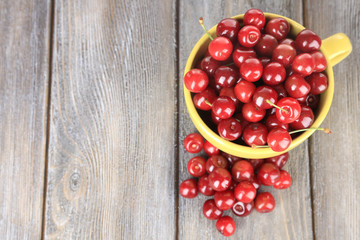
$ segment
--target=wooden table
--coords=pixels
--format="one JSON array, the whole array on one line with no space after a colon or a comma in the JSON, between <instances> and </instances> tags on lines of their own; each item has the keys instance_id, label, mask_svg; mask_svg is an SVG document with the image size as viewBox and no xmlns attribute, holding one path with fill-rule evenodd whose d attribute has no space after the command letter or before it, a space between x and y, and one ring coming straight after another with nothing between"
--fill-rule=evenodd
<instances>
[{"instance_id":1,"label":"wooden table","mask_svg":"<svg viewBox=\"0 0 360 240\"><path fill-rule=\"evenodd\" d=\"M204 218L201 211L204 195L192 200L180 198L178 192L179 183L190 176L186 171L186 163L192 155L185 152L182 143L185 136L195 130L184 104L182 79L184 66L192 47L204 33L196 21L202 15L208 27L217 24L222 18L239 14L253 7L290 17L316 32L323 38L342 31L349 36L354 47L352 54L334 68L336 82L334 100L330 111L323 125L331 128L334 133L330 136L319 132L293 151L286 167L293 177L293 185L289 190L273 191L278 207L270 214L260 214L255 212L245 219L236 219L237 233L229 239L360 239L360 110L359 106L360 58L360 0L251 1L143 0L80 0L76 1L48 0L1 0L0 5L0 159L0 239L223 239L215 228L215 223Z\"/></svg>"}]
</instances>

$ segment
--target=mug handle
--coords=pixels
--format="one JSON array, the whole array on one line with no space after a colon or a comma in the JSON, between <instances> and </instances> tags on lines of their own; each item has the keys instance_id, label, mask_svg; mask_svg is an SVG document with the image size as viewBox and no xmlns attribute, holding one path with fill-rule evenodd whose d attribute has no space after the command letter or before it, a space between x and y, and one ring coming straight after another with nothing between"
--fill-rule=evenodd
<instances>
[{"instance_id":1,"label":"mug handle","mask_svg":"<svg viewBox=\"0 0 360 240\"><path fill-rule=\"evenodd\" d=\"M322 50L327 57L330 64L328 65L334 66L344 59L351 53L352 49L352 45L348 36L343 33L337 33L323 40L322 41Z\"/></svg>"}]
</instances>

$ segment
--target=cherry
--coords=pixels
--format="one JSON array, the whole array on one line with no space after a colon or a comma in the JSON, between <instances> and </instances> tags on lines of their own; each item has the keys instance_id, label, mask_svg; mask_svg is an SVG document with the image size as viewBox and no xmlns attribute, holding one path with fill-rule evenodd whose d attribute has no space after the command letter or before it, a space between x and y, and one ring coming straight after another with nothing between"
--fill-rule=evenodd
<instances>
[{"instance_id":1,"label":"cherry","mask_svg":"<svg viewBox=\"0 0 360 240\"><path fill-rule=\"evenodd\" d=\"M184 75L184 83L187 89L192 92L197 93L201 92L201 91L205 90L209 83L209 80L207 74L203 71L199 69L192 69Z\"/></svg>"},{"instance_id":2,"label":"cherry","mask_svg":"<svg viewBox=\"0 0 360 240\"><path fill-rule=\"evenodd\" d=\"M289 157L289 153L287 152L285 153L284 153L280 155L273 157L272 157L265 159L265 162L269 163L273 163L274 164L280 169L287 163Z\"/></svg>"},{"instance_id":3,"label":"cherry","mask_svg":"<svg viewBox=\"0 0 360 240\"><path fill-rule=\"evenodd\" d=\"M203 58L201 62L200 67L208 76L213 77L217 68L221 66L221 62L220 62L216 60L210 56L207 56Z\"/></svg>"},{"instance_id":4,"label":"cherry","mask_svg":"<svg viewBox=\"0 0 360 240\"><path fill-rule=\"evenodd\" d=\"M262 159L249 159L248 161L252 166L255 171L263 164L264 160Z\"/></svg>"},{"instance_id":5,"label":"cherry","mask_svg":"<svg viewBox=\"0 0 360 240\"><path fill-rule=\"evenodd\" d=\"M227 38L223 37L218 37L213 40L210 43L208 47L209 52L212 57L216 60L220 61L224 61L228 59L230 57L233 50L233 45L231 41Z\"/></svg>"},{"instance_id":6,"label":"cherry","mask_svg":"<svg viewBox=\"0 0 360 240\"><path fill-rule=\"evenodd\" d=\"M307 95L304 96L299 98L294 98L302 105L305 103Z\"/></svg>"},{"instance_id":7,"label":"cherry","mask_svg":"<svg viewBox=\"0 0 360 240\"><path fill-rule=\"evenodd\" d=\"M210 187L216 191L224 191L228 189L230 185L231 179L231 175L226 169L222 168L215 168L209 175L209 183Z\"/></svg>"},{"instance_id":8,"label":"cherry","mask_svg":"<svg viewBox=\"0 0 360 240\"><path fill-rule=\"evenodd\" d=\"M234 89L235 88L229 87L225 87L223 88L222 88L219 94L219 96L226 96L230 98L234 101L236 108L239 106L240 106L240 102L236 96Z\"/></svg>"},{"instance_id":9,"label":"cherry","mask_svg":"<svg viewBox=\"0 0 360 240\"><path fill-rule=\"evenodd\" d=\"M275 207L275 200L271 193L267 192L261 192L263 193L258 193L256 198L254 202L255 208L259 213L267 213L272 211Z\"/></svg>"},{"instance_id":10,"label":"cherry","mask_svg":"<svg viewBox=\"0 0 360 240\"><path fill-rule=\"evenodd\" d=\"M296 130L301 129L308 128L313 124L314 120L314 116L313 112L311 108L307 106L302 106L301 109L301 113L299 118L290 124L291 127Z\"/></svg>"},{"instance_id":11,"label":"cherry","mask_svg":"<svg viewBox=\"0 0 360 240\"><path fill-rule=\"evenodd\" d=\"M222 152L221 155L226 158L229 163L231 168L232 168L233 165L237 162L243 160L242 158L228 154L229 153Z\"/></svg>"},{"instance_id":12,"label":"cherry","mask_svg":"<svg viewBox=\"0 0 360 240\"><path fill-rule=\"evenodd\" d=\"M211 114L212 120L214 124L218 125L222 119L216 116L212 110Z\"/></svg>"},{"instance_id":13,"label":"cherry","mask_svg":"<svg viewBox=\"0 0 360 240\"><path fill-rule=\"evenodd\" d=\"M220 218L222 216L223 212L223 211L218 208L215 203L214 199L209 199L205 201L203 207L203 213L206 218L210 220L216 220Z\"/></svg>"},{"instance_id":14,"label":"cherry","mask_svg":"<svg viewBox=\"0 0 360 240\"><path fill-rule=\"evenodd\" d=\"M220 36L225 37L229 39L233 42L237 37L237 35L240 29L240 25L238 21L234 19L230 18L225 18L218 23L216 30L217 36Z\"/></svg>"},{"instance_id":15,"label":"cherry","mask_svg":"<svg viewBox=\"0 0 360 240\"><path fill-rule=\"evenodd\" d=\"M251 181L252 185L254 186L256 190L259 190L261 186L261 184L259 180L258 181L257 177L254 177ZM261 166L262 165L258 166L261 167Z\"/></svg>"},{"instance_id":16,"label":"cherry","mask_svg":"<svg viewBox=\"0 0 360 240\"><path fill-rule=\"evenodd\" d=\"M262 75L263 71L263 67L262 64L259 59L255 58L248 58L241 64L240 69L240 73L243 78L248 81L253 82L258 81Z\"/></svg>"},{"instance_id":17,"label":"cherry","mask_svg":"<svg viewBox=\"0 0 360 240\"><path fill-rule=\"evenodd\" d=\"M272 163L264 163L260 168L258 171L257 178L261 184L265 185L266 186L271 186L279 179L280 175L280 171L278 167Z\"/></svg>"},{"instance_id":18,"label":"cherry","mask_svg":"<svg viewBox=\"0 0 360 240\"><path fill-rule=\"evenodd\" d=\"M327 66L327 62L325 56L319 51L314 51L316 52L312 52L311 55L314 61L314 72L321 72L325 70Z\"/></svg>"},{"instance_id":19,"label":"cherry","mask_svg":"<svg viewBox=\"0 0 360 240\"><path fill-rule=\"evenodd\" d=\"M184 140L184 146L187 152L188 151L190 153L197 153L201 151L203 147L204 141L201 135L197 133L192 133L188 135L187 135Z\"/></svg>"},{"instance_id":20,"label":"cherry","mask_svg":"<svg viewBox=\"0 0 360 240\"><path fill-rule=\"evenodd\" d=\"M271 57L273 51L278 44L276 38L271 35L267 34L265 34L261 36L258 42L255 46L255 49L258 55L259 54L261 56Z\"/></svg>"},{"instance_id":21,"label":"cherry","mask_svg":"<svg viewBox=\"0 0 360 240\"><path fill-rule=\"evenodd\" d=\"M271 61L271 59L267 57L260 57L259 59L263 66L265 68L267 64L269 64Z\"/></svg>"},{"instance_id":22,"label":"cherry","mask_svg":"<svg viewBox=\"0 0 360 240\"><path fill-rule=\"evenodd\" d=\"M236 216L241 217L245 217L249 215L252 211L254 207L254 203L253 201L249 203L245 203L238 201L233 205L232 210L232 211Z\"/></svg>"},{"instance_id":23,"label":"cherry","mask_svg":"<svg viewBox=\"0 0 360 240\"><path fill-rule=\"evenodd\" d=\"M180 185L179 190L180 195L185 198L194 198L197 196L198 192L197 187L197 183L196 179L186 179L188 180L184 180Z\"/></svg>"},{"instance_id":24,"label":"cherry","mask_svg":"<svg viewBox=\"0 0 360 240\"><path fill-rule=\"evenodd\" d=\"M284 86L290 96L294 98L300 98L305 96L310 92L311 88L310 84L299 74L294 73L286 79Z\"/></svg>"},{"instance_id":25,"label":"cherry","mask_svg":"<svg viewBox=\"0 0 360 240\"><path fill-rule=\"evenodd\" d=\"M293 71L299 73L303 76L307 76L311 74L314 70L314 61L312 57L313 56L308 53L303 53L296 56L292 64L292 67Z\"/></svg>"},{"instance_id":26,"label":"cherry","mask_svg":"<svg viewBox=\"0 0 360 240\"><path fill-rule=\"evenodd\" d=\"M289 38L286 38L282 40L278 43L281 44L286 44L290 45L295 48L296 48L295 43L295 41L294 40Z\"/></svg>"},{"instance_id":27,"label":"cherry","mask_svg":"<svg viewBox=\"0 0 360 240\"><path fill-rule=\"evenodd\" d=\"M204 100L206 100L211 104L216 100L217 96L214 89L208 87L203 91L194 95L193 100L195 107L201 110L202 110L206 111L211 110L211 106Z\"/></svg>"},{"instance_id":28,"label":"cherry","mask_svg":"<svg viewBox=\"0 0 360 240\"><path fill-rule=\"evenodd\" d=\"M227 168L228 166L228 162L225 157L224 157L220 155L212 155L206 162L206 171L209 173L213 172L216 168Z\"/></svg>"},{"instance_id":29,"label":"cherry","mask_svg":"<svg viewBox=\"0 0 360 240\"><path fill-rule=\"evenodd\" d=\"M271 19L267 24L265 28L265 32L273 36L278 40L282 40L283 39L288 35L290 28L290 26L288 22L283 18L273 18L275 19Z\"/></svg>"},{"instance_id":30,"label":"cherry","mask_svg":"<svg viewBox=\"0 0 360 240\"><path fill-rule=\"evenodd\" d=\"M187 165L187 169L190 174L191 175L195 177L199 177L203 176L206 172L206 170L205 166L206 162L205 159L199 156L196 156L189 160L188 164Z\"/></svg>"},{"instance_id":31,"label":"cherry","mask_svg":"<svg viewBox=\"0 0 360 240\"><path fill-rule=\"evenodd\" d=\"M236 200L240 201L244 203L248 203L252 202L255 198L256 194L256 189L251 182L247 181L241 181L236 187L234 191L234 195L236 199Z\"/></svg>"},{"instance_id":32,"label":"cherry","mask_svg":"<svg viewBox=\"0 0 360 240\"><path fill-rule=\"evenodd\" d=\"M214 195L215 191L210 187L209 182L208 176L206 173L205 175L201 177L198 181L198 183L197 188L200 193L206 196L210 196Z\"/></svg>"},{"instance_id":33,"label":"cherry","mask_svg":"<svg viewBox=\"0 0 360 240\"><path fill-rule=\"evenodd\" d=\"M272 56L272 60L280 63L286 68L291 65L291 64L296 56L296 52L295 48L288 44L279 44L274 50Z\"/></svg>"},{"instance_id":34,"label":"cherry","mask_svg":"<svg viewBox=\"0 0 360 240\"><path fill-rule=\"evenodd\" d=\"M248 162L244 160L240 160L240 161L235 162L231 170L233 179L238 182L245 181L247 180L248 182L254 175L254 170L251 164Z\"/></svg>"},{"instance_id":35,"label":"cherry","mask_svg":"<svg viewBox=\"0 0 360 240\"><path fill-rule=\"evenodd\" d=\"M308 29L303 29L296 37L295 42L296 48L303 52L310 52L319 50L321 45L321 40L319 36L312 31Z\"/></svg>"},{"instance_id":36,"label":"cherry","mask_svg":"<svg viewBox=\"0 0 360 240\"><path fill-rule=\"evenodd\" d=\"M245 120L242 114L243 113L238 113L233 117L241 124L242 130L246 128L250 123L249 121Z\"/></svg>"},{"instance_id":37,"label":"cherry","mask_svg":"<svg viewBox=\"0 0 360 240\"><path fill-rule=\"evenodd\" d=\"M263 109L258 108L254 102L250 102L245 104L244 104L242 109L242 113L245 120L251 122L257 122L263 119L266 113L267 112Z\"/></svg>"},{"instance_id":38,"label":"cherry","mask_svg":"<svg viewBox=\"0 0 360 240\"><path fill-rule=\"evenodd\" d=\"M282 128L277 127L269 131L267 138L267 142L269 146L273 151L277 152L281 152L286 150L290 145L292 140L290 135L288 131Z\"/></svg>"},{"instance_id":39,"label":"cherry","mask_svg":"<svg viewBox=\"0 0 360 240\"><path fill-rule=\"evenodd\" d=\"M320 99L319 95L314 95L310 93L311 94L308 94L305 101L305 105L310 107L310 108L314 110L315 109L317 108L319 103Z\"/></svg>"},{"instance_id":40,"label":"cherry","mask_svg":"<svg viewBox=\"0 0 360 240\"><path fill-rule=\"evenodd\" d=\"M242 129L241 128L241 124L234 118L230 118L220 121L220 123L218 125L218 132L221 137L227 140L232 141L236 140L237 139L241 136Z\"/></svg>"},{"instance_id":41,"label":"cherry","mask_svg":"<svg viewBox=\"0 0 360 240\"><path fill-rule=\"evenodd\" d=\"M267 143L266 142L268 131L264 124L258 123L251 123L244 129L243 136L245 143L250 146L256 145L257 146L264 145Z\"/></svg>"},{"instance_id":42,"label":"cherry","mask_svg":"<svg viewBox=\"0 0 360 240\"><path fill-rule=\"evenodd\" d=\"M228 189L229 190L233 191L237 185L237 181L236 183L232 178L230 185Z\"/></svg>"},{"instance_id":43,"label":"cherry","mask_svg":"<svg viewBox=\"0 0 360 240\"><path fill-rule=\"evenodd\" d=\"M237 83L234 89L235 94L238 100L244 103L248 103L251 102L253 94L254 94L256 87L254 84L245 80L241 80L241 81Z\"/></svg>"},{"instance_id":44,"label":"cherry","mask_svg":"<svg viewBox=\"0 0 360 240\"><path fill-rule=\"evenodd\" d=\"M219 85L215 83L215 79L212 77L210 78L209 79L209 84L210 88L214 89L216 93L219 93L221 90L222 89L220 85L219 87Z\"/></svg>"},{"instance_id":45,"label":"cherry","mask_svg":"<svg viewBox=\"0 0 360 240\"><path fill-rule=\"evenodd\" d=\"M253 101L258 108L261 109L268 109L274 107L265 100L268 100L274 104L276 104L278 96L277 92L272 88L268 86L262 85L264 86L259 86L255 91L253 95Z\"/></svg>"},{"instance_id":46,"label":"cherry","mask_svg":"<svg viewBox=\"0 0 360 240\"><path fill-rule=\"evenodd\" d=\"M249 25L242 27L238 33L238 40L241 46L249 48L255 46L259 40L261 35L260 31L257 27Z\"/></svg>"},{"instance_id":47,"label":"cherry","mask_svg":"<svg viewBox=\"0 0 360 240\"><path fill-rule=\"evenodd\" d=\"M261 10L257 9L249 9L245 14L243 19L244 25L251 25L257 27L260 31L265 25L265 16L263 12Z\"/></svg>"},{"instance_id":48,"label":"cherry","mask_svg":"<svg viewBox=\"0 0 360 240\"><path fill-rule=\"evenodd\" d=\"M219 155L220 152L218 148L211 144L210 142L206 141L205 140L205 144L204 142L203 148L205 152L208 156Z\"/></svg>"},{"instance_id":49,"label":"cherry","mask_svg":"<svg viewBox=\"0 0 360 240\"><path fill-rule=\"evenodd\" d=\"M229 216L222 216L217 220L216 225L217 230L223 235L227 237L233 235L235 231L236 227L234 220Z\"/></svg>"},{"instance_id":50,"label":"cherry","mask_svg":"<svg viewBox=\"0 0 360 240\"><path fill-rule=\"evenodd\" d=\"M231 87L235 85L237 80L239 77L239 73L232 68L227 66L219 66L215 72L214 79L215 79L215 83L222 87Z\"/></svg>"},{"instance_id":51,"label":"cherry","mask_svg":"<svg viewBox=\"0 0 360 240\"><path fill-rule=\"evenodd\" d=\"M256 58L256 53L253 49L249 48L245 48L240 46L241 47L236 48L233 53L233 60L236 66L240 68L241 65L246 59L251 58Z\"/></svg>"},{"instance_id":52,"label":"cherry","mask_svg":"<svg viewBox=\"0 0 360 240\"><path fill-rule=\"evenodd\" d=\"M275 128L279 127L285 129L283 130L288 130L288 124L280 122L277 118L275 114L272 114L268 116L265 123L266 126L269 131Z\"/></svg>"},{"instance_id":53,"label":"cherry","mask_svg":"<svg viewBox=\"0 0 360 240\"><path fill-rule=\"evenodd\" d=\"M280 177L278 181L277 180L273 186L273 187L277 189L285 189L290 187L292 183L292 180L290 175L287 171L283 170L281 170L280 173Z\"/></svg>"},{"instance_id":54,"label":"cherry","mask_svg":"<svg viewBox=\"0 0 360 240\"><path fill-rule=\"evenodd\" d=\"M217 207L221 210L227 210L231 209L235 202L235 199L233 191L229 190L227 190L220 192L216 192L214 196L215 203Z\"/></svg>"},{"instance_id":55,"label":"cherry","mask_svg":"<svg viewBox=\"0 0 360 240\"><path fill-rule=\"evenodd\" d=\"M218 117L222 119L226 119L231 117L235 111L235 105L234 101L231 100L231 98L224 96L220 96L222 97L218 97L213 103L212 106L212 110L214 114Z\"/></svg>"},{"instance_id":56,"label":"cherry","mask_svg":"<svg viewBox=\"0 0 360 240\"><path fill-rule=\"evenodd\" d=\"M311 87L310 93L314 95L317 95L323 93L328 87L328 79L326 75L322 73L314 73L312 74L306 78L307 81Z\"/></svg>"},{"instance_id":57,"label":"cherry","mask_svg":"<svg viewBox=\"0 0 360 240\"><path fill-rule=\"evenodd\" d=\"M301 107L299 103L296 99L288 97L280 99L277 103L277 106L281 108L281 109L276 108L276 116L280 122L285 123L289 123L293 122L297 119L299 118L301 111Z\"/></svg>"},{"instance_id":58,"label":"cherry","mask_svg":"<svg viewBox=\"0 0 360 240\"><path fill-rule=\"evenodd\" d=\"M271 62L264 67L262 78L265 84L270 85L277 85L284 81L286 77L286 71L284 67L280 63L276 62Z\"/></svg>"},{"instance_id":59,"label":"cherry","mask_svg":"<svg viewBox=\"0 0 360 240\"><path fill-rule=\"evenodd\" d=\"M288 97L288 94L283 84L279 84L279 85L272 86L278 94L278 100L282 99L280 98Z\"/></svg>"}]
</instances>

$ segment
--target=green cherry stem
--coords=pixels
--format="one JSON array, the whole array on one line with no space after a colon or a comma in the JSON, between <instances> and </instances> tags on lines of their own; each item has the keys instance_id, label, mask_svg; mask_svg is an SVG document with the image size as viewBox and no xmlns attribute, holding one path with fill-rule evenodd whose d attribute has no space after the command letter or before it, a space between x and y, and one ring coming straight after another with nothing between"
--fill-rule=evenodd
<instances>
[{"instance_id":1,"label":"green cherry stem","mask_svg":"<svg viewBox=\"0 0 360 240\"><path fill-rule=\"evenodd\" d=\"M266 102L272 106L280 110L286 112L284 113L288 113L288 110L282 108L276 105L269 100L267 98Z\"/></svg>"},{"instance_id":2,"label":"green cherry stem","mask_svg":"<svg viewBox=\"0 0 360 240\"><path fill-rule=\"evenodd\" d=\"M316 130L323 131L328 134L332 133L332 131L328 128L306 128L308 129L303 129L295 130L288 133L291 134L295 134L293 133L303 132L309 130Z\"/></svg>"},{"instance_id":3,"label":"green cherry stem","mask_svg":"<svg viewBox=\"0 0 360 240\"><path fill-rule=\"evenodd\" d=\"M206 104L208 104L211 108L212 106L212 104L206 99L204 100Z\"/></svg>"},{"instance_id":4,"label":"green cherry stem","mask_svg":"<svg viewBox=\"0 0 360 240\"><path fill-rule=\"evenodd\" d=\"M203 23L203 19L201 16L199 19L199 23L205 31L209 38L212 40L214 39L209 33L204 24Z\"/></svg>"}]
</instances>

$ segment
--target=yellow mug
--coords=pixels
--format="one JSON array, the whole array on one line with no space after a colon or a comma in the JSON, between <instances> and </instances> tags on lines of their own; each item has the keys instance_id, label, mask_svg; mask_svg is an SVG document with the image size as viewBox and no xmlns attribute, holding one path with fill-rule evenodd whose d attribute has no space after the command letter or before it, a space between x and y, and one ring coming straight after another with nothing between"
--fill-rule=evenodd
<instances>
[{"instance_id":1,"label":"yellow mug","mask_svg":"<svg viewBox=\"0 0 360 240\"><path fill-rule=\"evenodd\" d=\"M241 145L225 140L207 126L207 125L199 115L194 105L190 91L184 86L184 95L188 111L195 126L204 138L219 149L229 154L244 158L256 159L259 158L266 158L279 155L288 151L294 148L303 142L313 134L315 130L309 130L304 132L293 140L291 144L287 150L283 152L276 152L269 148L258 148L254 149L250 147ZM315 120L311 127L319 127L325 118L330 108L332 102L334 91L334 85L333 66L334 66L348 56L352 50L352 46L348 37L342 33L337 33L323 40L320 50L325 56L327 61L327 67L325 71L328 78L328 88L321 96L318 109L315 115ZM192 50L188 58L184 73L184 75L195 66L198 60L203 57L207 49L210 39L205 33L202 38L198 41ZM296 36L301 30L305 29L302 25L293 20L276 14L268 13L264 13L267 20L279 17L286 19L289 23L291 27L289 35ZM209 30L210 35L215 36L216 32L216 25ZM231 17L240 21L243 19L244 14Z\"/></svg>"}]
</instances>

